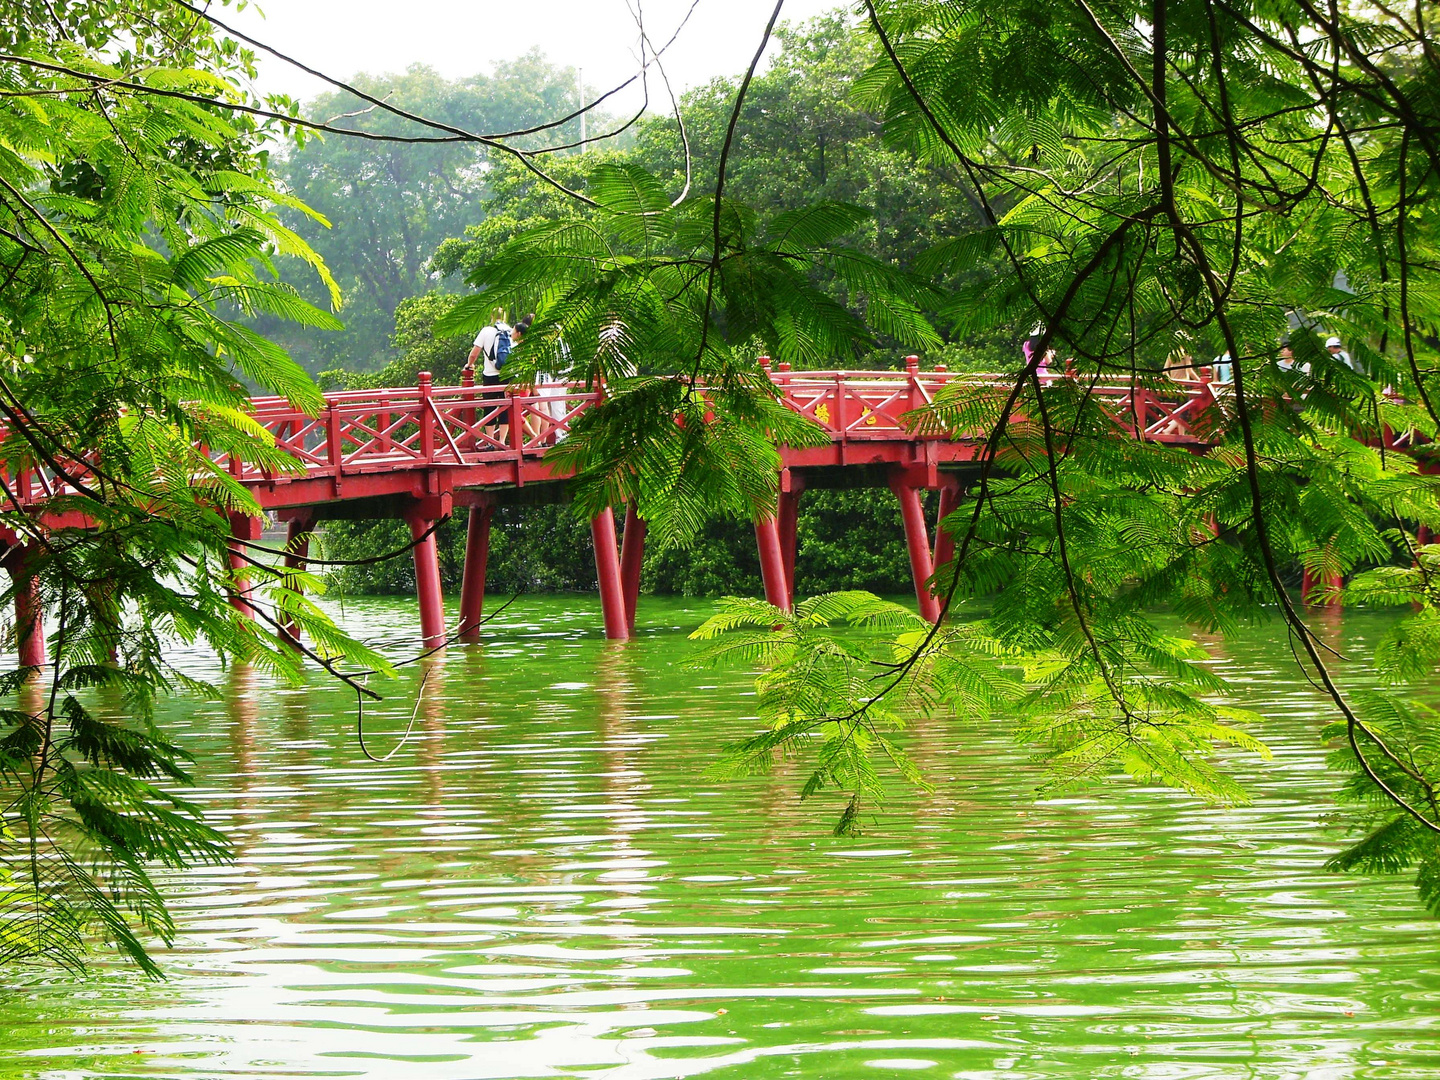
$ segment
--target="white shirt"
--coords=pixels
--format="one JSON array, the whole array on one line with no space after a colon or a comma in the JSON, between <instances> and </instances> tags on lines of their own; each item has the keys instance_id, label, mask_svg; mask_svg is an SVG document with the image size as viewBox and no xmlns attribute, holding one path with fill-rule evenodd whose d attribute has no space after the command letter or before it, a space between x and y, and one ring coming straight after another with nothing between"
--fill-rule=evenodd
<instances>
[{"instance_id":1,"label":"white shirt","mask_svg":"<svg viewBox=\"0 0 1440 1080\"><path fill-rule=\"evenodd\" d=\"M494 353L496 342L500 331L511 332L513 327L503 321L483 327L474 339L474 346L480 348L483 360L482 374L496 378L500 374L500 370L495 363Z\"/></svg>"}]
</instances>

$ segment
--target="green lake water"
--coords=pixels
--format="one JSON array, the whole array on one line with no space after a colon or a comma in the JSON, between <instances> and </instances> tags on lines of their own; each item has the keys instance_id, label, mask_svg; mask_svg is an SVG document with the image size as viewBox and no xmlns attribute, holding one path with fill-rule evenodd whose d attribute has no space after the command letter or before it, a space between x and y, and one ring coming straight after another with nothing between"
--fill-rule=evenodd
<instances>
[{"instance_id":1,"label":"green lake water","mask_svg":"<svg viewBox=\"0 0 1440 1080\"><path fill-rule=\"evenodd\" d=\"M1038 772L998 725L923 719L904 738L937 790L895 794L858 840L831 837L838 801L798 804L799 768L718 784L703 773L726 742L753 729L748 676L683 669L706 604L642 599L640 639L623 645L603 641L597 602L586 597L522 600L487 627L482 646L453 648L367 717L372 752L388 753L407 724L422 677L427 683L411 740L383 765L365 760L356 745L353 698L313 678L308 688L281 688L250 672L225 675L229 702L175 705L167 722L198 760L196 797L235 841L237 863L168 877L182 937L159 957L172 977L154 985L107 960L87 978L9 970L0 981L0 1077L413 1077L425 1080L581 1076L611 1080L888 1077L1023 1078L1428 1078L1440 1076L1440 925L1421 914L1409 879L1337 878L1321 865L1343 842L1317 732L1329 713L1294 669L1278 626L1214 649L1216 665L1239 682L1275 760L1232 758L1255 803L1230 810L1128 782L1037 803ZM386 638L417 622L412 600L350 602L344 620L355 632ZM1385 626L1380 616L1347 615L1324 632L1361 655Z\"/></svg>"}]
</instances>

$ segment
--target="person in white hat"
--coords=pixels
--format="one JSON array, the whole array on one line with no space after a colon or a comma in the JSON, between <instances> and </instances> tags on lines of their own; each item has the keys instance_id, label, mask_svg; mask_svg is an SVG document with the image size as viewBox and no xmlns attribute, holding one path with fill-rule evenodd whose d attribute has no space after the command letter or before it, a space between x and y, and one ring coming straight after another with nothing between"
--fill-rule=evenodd
<instances>
[{"instance_id":1,"label":"person in white hat","mask_svg":"<svg viewBox=\"0 0 1440 1080\"><path fill-rule=\"evenodd\" d=\"M1352 358L1344 349L1341 339L1336 336L1331 336L1325 341L1325 346L1329 353L1352 370L1358 370Z\"/></svg>"}]
</instances>

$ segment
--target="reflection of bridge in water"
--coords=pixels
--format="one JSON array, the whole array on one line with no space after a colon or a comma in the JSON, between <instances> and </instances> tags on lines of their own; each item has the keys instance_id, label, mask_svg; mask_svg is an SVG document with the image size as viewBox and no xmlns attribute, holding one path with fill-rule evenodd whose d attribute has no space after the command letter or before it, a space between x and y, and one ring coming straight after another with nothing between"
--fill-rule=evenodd
<instances>
[{"instance_id":1,"label":"reflection of bridge in water","mask_svg":"<svg viewBox=\"0 0 1440 1080\"><path fill-rule=\"evenodd\" d=\"M460 637L474 640L483 604L491 516L496 505L554 503L566 499L568 476L553 469L544 456L600 395L573 384L488 391L472 385L436 388L424 372L418 387L330 393L320 414L311 417L281 398L254 398L251 414L304 469L280 474L228 457L217 462L251 491L261 505L288 523L288 564L303 566L314 524L324 519L401 518L418 541L413 548L422 633L428 647L446 640L434 524L461 507L469 511L460 613ZM958 437L917 432L904 415L927 405L948 382L1010 387L1015 377L920 371L913 356L903 371L793 371L761 361L787 404L831 434L829 445L800 449L781 447L780 495L774 516L754 523L767 599L783 608L793 602L797 502L805 489L888 486L899 501L921 614L934 620L940 608L925 583L952 552L951 538L937 527L932 546L921 493L938 490L941 519L957 505L966 468L979 454L985 433ZM1115 422L1117 435L1204 449L1205 414L1216 402L1207 385L1158 393L1127 378L1097 382L1091 393ZM627 506L621 543L609 508L591 521L606 636L627 638L634 624L646 525ZM10 478L21 503L36 508L67 489L63 479L39 467ZM43 662L43 635L24 629L38 626L39 615L32 596L16 598L22 662ZM231 532L240 542L258 540L261 520L235 515ZM238 572L248 565L238 551L230 559ZM58 517L55 526L84 524ZM236 606L250 610L243 594Z\"/></svg>"}]
</instances>

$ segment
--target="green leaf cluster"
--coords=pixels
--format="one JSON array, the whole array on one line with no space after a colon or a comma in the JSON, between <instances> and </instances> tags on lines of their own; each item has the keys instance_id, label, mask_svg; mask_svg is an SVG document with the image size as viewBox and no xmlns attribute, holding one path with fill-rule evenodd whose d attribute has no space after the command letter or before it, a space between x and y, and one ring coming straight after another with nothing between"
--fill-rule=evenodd
<instances>
[{"instance_id":1,"label":"green leaf cluster","mask_svg":"<svg viewBox=\"0 0 1440 1080\"><path fill-rule=\"evenodd\" d=\"M828 437L786 407L753 358L756 345L793 364L816 364L872 339L866 323L811 280L819 270L830 271L867 296L870 319L917 345L935 339L921 308L928 294L905 273L837 243L866 215L856 206L825 204L763 216L724 200L693 196L672 201L657 180L634 164L601 164L590 173L586 193L596 204L589 213L527 229L493 254L469 279L478 289L436 324L439 334L483 326L494 309L536 312L536 324L506 368L511 379L525 380L540 371L606 389L603 406L588 412L550 456L560 467L576 469L575 500L589 511L635 499L660 546L688 543L709 517L773 513L779 462L775 444L817 445Z\"/></svg>"},{"instance_id":2,"label":"green leaf cluster","mask_svg":"<svg viewBox=\"0 0 1440 1080\"><path fill-rule=\"evenodd\" d=\"M0 676L0 692L21 698L0 714L0 950L6 965L46 959L77 966L98 935L117 944L149 974L158 974L141 938L151 932L167 943L176 931L147 868L223 860L227 845L170 786L189 784L185 755L152 723L156 698L172 692L214 692L176 667L176 646L204 643L228 663L249 664L294 678L302 657L278 635L283 623L302 627L310 653L326 665L390 670L384 659L349 639L300 590L321 587L310 575L287 574L262 560L232 568L231 516L263 513L230 466L250 461L281 474L300 467L247 412L250 385L285 396L301 411L320 408L320 392L283 350L232 317L263 314L322 329L339 326L332 311L308 302L278 276L286 260L314 274L333 309L341 299L325 263L280 216L306 209L269 176L263 144L269 134L237 80L248 71L249 55L213 35L209 23L173 4L19 5L25 31L11 36L0 73L0 461L0 538L8 581L0 606L29 596L48 623L47 664ZM230 601L243 588L265 622L243 618ZM42 518L20 505L27 493L53 493Z\"/></svg>"}]
</instances>

